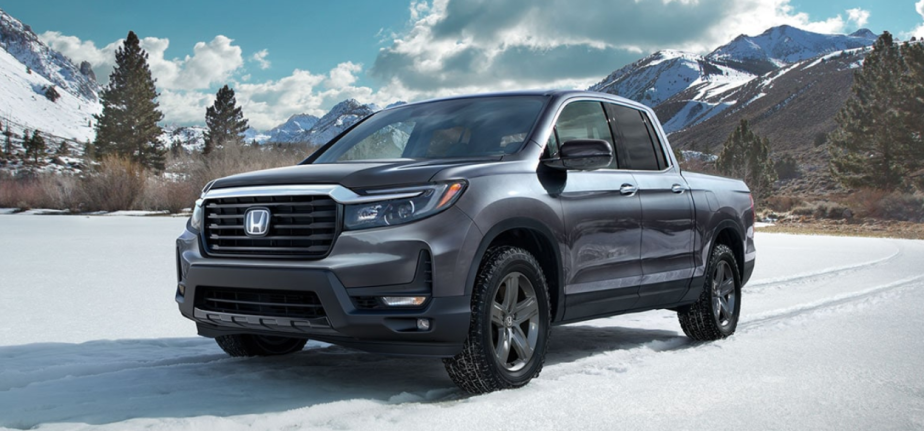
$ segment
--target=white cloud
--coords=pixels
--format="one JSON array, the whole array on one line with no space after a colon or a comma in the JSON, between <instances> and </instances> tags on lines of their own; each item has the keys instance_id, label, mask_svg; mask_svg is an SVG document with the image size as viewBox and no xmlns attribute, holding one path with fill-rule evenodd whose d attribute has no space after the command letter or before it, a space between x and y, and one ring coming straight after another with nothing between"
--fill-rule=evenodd
<instances>
[{"instance_id":1,"label":"white cloud","mask_svg":"<svg viewBox=\"0 0 924 431\"><path fill-rule=\"evenodd\" d=\"M788 0L513 0L502 2L491 0L435 0L428 2L415 0L411 4L409 29L380 52L370 72L385 85L378 91L406 99L456 93L530 87L558 87L573 84L582 86L643 55L661 49L678 49L697 52L707 52L741 34L758 34L771 27L785 24L821 33L841 33L867 22L870 12L858 8L849 10L842 15L820 19L795 10Z\"/></svg>"},{"instance_id":2,"label":"white cloud","mask_svg":"<svg viewBox=\"0 0 924 431\"><path fill-rule=\"evenodd\" d=\"M858 8L855 8L847 10L848 21L854 23L855 27L861 28L865 26L868 22L870 15L869 11ZM921 2L924 3L924 1Z\"/></svg>"},{"instance_id":3,"label":"white cloud","mask_svg":"<svg viewBox=\"0 0 924 431\"><path fill-rule=\"evenodd\" d=\"M349 62L339 63L329 74L329 80L324 84L330 88L338 88L347 87L354 83L358 78L354 75L362 70L362 65Z\"/></svg>"},{"instance_id":4,"label":"white cloud","mask_svg":"<svg viewBox=\"0 0 924 431\"><path fill-rule=\"evenodd\" d=\"M924 23L922 23L911 32L911 36L919 38L924 38ZM921 0L915 4L915 9L918 14L924 19L924 0Z\"/></svg>"},{"instance_id":5,"label":"white cloud","mask_svg":"<svg viewBox=\"0 0 924 431\"><path fill-rule=\"evenodd\" d=\"M180 59L165 58L165 53L171 43L168 38L146 37L140 40L140 45L149 55L148 62L152 75L157 81L158 88L166 90L191 90L208 88L213 85L225 82L244 65L240 47L232 44L233 40L219 34L210 43L198 42L193 49L193 55ZM115 52L123 44L121 39L98 49L93 41L82 41L77 37L49 31L39 36L41 40L51 47L77 62L88 61L93 67L99 81L105 83L115 64Z\"/></svg>"},{"instance_id":6,"label":"white cloud","mask_svg":"<svg viewBox=\"0 0 924 431\"><path fill-rule=\"evenodd\" d=\"M264 49L253 54L250 58L251 61L258 63L259 67L264 70L269 69L271 65L270 61L265 59L268 55L268 49Z\"/></svg>"}]
</instances>

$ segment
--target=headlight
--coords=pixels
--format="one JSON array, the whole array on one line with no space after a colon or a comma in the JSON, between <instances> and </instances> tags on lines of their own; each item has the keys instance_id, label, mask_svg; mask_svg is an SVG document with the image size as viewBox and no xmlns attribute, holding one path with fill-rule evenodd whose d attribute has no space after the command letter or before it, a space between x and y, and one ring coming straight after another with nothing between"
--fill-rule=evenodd
<instances>
[{"instance_id":1,"label":"headlight","mask_svg":"<svg viewBox=\"0 0 924 431\"><path fill-rule=\"evenodd\" d=\"M201 227L203 220L204 215L204 211L202 207L203 199L200 198L195 202L190 219L190 227L198 231Z\"/></svg>"},{"instance_id":2,"label":"headlight","mask_svg":"<svg viewBox=\"0 0 924 431\"><path fill-rule=\"evenodd\" d=\"M201 227L203 221L204 215L204 211L202 207L203 202L205 195L211 188L215 181L214 180L207 183L203 188L200 194L200 198L196 200L190 219L190 227L198 231Z\"/></svg>"},{"instance_id":3,"label":"headlight","mask_svg":"<svg viewBox=\"0 0 924 431\"><path fill-rule=\"evenodd\" d=\"M380 193L395 194L420 192L413 197L356 204L346 206L344 226L346 230L354 230L402 224L422 219L436 214L450 207L461 195L465 188L466 183L462 181L433 184L424 186L385 190L367 193L370 197Z\"/></svg>"}]
</instances>

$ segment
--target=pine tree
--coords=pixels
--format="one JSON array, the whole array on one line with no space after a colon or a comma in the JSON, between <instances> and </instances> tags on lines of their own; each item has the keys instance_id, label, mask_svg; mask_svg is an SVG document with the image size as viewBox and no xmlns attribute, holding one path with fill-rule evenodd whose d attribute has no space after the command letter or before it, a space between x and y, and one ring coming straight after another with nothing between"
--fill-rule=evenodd
<instances>
[{"instance_id":1,"label":"pine tree","mask_svg":"<svg viewBox=\"0 0 924 431\"><path fill-rule=\"evenodd\" d=\"M140 46L140 42L135 33L130 31L122 46L116 52L116 66L110 77L108 86L101 92L100 97L103 108L102 115L95 115L97 136L95 143L96 157L102 157L113 154L125 157L146 167L163 170L166 150L158 138L163 133L157 123L163 119L163 115L158 109L159 105L156 99L158 95L147 61L148 55Z\"/></svg>"},{"instance_id":2,"label":"pine tree","mask_svg":"<svg viewBox=\"0 0 924 431\"><path fill-rule=\"evenodd\" d=\"M13 152L12 143L12 137L13 133L11 132L9 124L7 124L3 134L5 138L4 143L4 153L8 156L12 156Z\"/></svg>"},{"instance_id":3,"label":"pine tree","mask_svg":"<svg viewBox=\"0 0 924 431\"><path fill-rule=\"evenodd\" d=\"M24 146L26 150L26 158L32 158L33 162L37 164L40 158L44 156L46 148L46 142L37 129L28 140L24 141Z\"/></svg>"},{"instance_id":4,"label":"pine tree","mask_svg":"<svg viewBox=\"0 0 924 431\"><path fill-rule=\"evenodd\" d=\"M205 118L208 129L204 135L205 143L202 154L208 154L215 150L219 145L244 145L244 133L248 127L248 121L244 118L241 107L237 107L234 91L226 85L217 91L215 102L212 106L207 108Z\"/></svg>"},{"instance_id":5,"label":"pine tree","mask_svg":"<svg viewBox=\"0 0 924 431\"><path fill-rule=\"evenodd\" d=\"M742 119L737 127L727 139L716 161L716 168L724 175L743 179L749 187L756 201L771 195L773 184L777 179L772 160L770 159L769 140L761 137L751 131L747 120Z\"/></svg>"},{"instance_id":6,"label":"pine tree","mask_svg":"<svg viewBox=\"0 0 924 431\"><path fill-rule=\"evenodd\" d=\"M924 53L920 44L907 44L899 47L888 32L883 32L864 61L862 68L855 73L851 97L835 118L839 127L828 136L832 175L847 187L871 187L886 190L911 189L911 175L924 165L924 145L921 140L924 129L924 77Z\"/></svg>"},{"instance_id":7,"label":"pine tree","mask_svg":"<svg viewBox=\"0 0 924 431\"><path fill-rule=\"evenodd\" d=\"M60 144L57 148L55 152L56 155L61 156L67 156L70 154L70 150L65 140L62 140Z\"/></svg>"}]
</instances>

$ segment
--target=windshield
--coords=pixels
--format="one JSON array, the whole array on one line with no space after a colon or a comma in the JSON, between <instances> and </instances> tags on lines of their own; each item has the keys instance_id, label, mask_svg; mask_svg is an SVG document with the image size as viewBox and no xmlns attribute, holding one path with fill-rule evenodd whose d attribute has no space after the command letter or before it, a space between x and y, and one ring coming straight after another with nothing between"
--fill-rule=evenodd
<instances>
[{"instance_id":1,"label":"windshield","mask_svg":"<svg viewBox=\"0 0 924 431\"><path fill-rule=\"evenodd\" d=\"M367 119L325 150L313 163L331 163L364 160L403 159L424 159L496 156L514 153L520 149L542 108L546 98L533 96L506 96L448 100L400 107L380 112Z\"/></svg>"}]
</instances>

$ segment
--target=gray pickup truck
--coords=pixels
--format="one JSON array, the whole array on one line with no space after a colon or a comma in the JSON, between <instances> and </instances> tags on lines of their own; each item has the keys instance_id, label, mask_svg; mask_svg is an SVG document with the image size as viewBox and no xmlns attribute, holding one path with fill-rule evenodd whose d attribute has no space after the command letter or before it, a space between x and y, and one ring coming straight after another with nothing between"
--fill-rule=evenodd
<instances>
[{"instance_id":1,"label":"gray pickup truck","mask_svg":"<svg viewBox=\"0 0 924 431\"><path fill-rule=\"evenodd\" d=\"M213 338L231 356L277 355L300 351L308 338L388 354L441 357L452 380L467 392L478 393L523 386L541 372L553 325L656 309L676 310L683 333L696 340L718 340L734 333L741 307L741 289L754 269L754 206L747 186L740 181L681 171L654 112L639 103L600 93L569 91L536 91L456 97L397 106L368 116L295 166L241 174L212 181L204 189L185 230L176 243L178 287L175 295L181 314L197 323L199 334Z\"/></svg>"}]
</instances>

